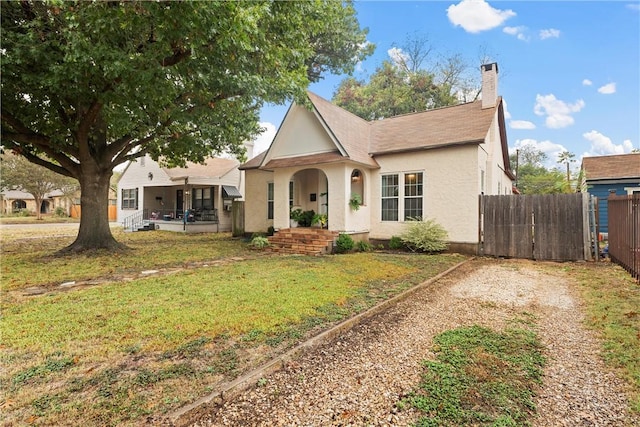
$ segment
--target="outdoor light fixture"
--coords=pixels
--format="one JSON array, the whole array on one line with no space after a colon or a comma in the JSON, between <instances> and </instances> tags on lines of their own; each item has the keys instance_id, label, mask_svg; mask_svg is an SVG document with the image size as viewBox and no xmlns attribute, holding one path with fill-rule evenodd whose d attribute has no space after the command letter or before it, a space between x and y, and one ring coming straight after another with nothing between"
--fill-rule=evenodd
<instances>
[{"instance_id":1,"label":"outdoor light fixture","mask_svg":"<svg viewBox=\"0 0 640 427\"><path fill-rule=\"evenodd\" d=\"M359 170L354 170L352 174L351 173L351 178L352 182L356 182L360 181L361 177L360 172Z\"/></svg>"},{"instance_id":2,"label":"outdoor light fixture","mask_svg":"<svg viewBox=\"0 0 640 427\"><path fill-rule=\"evenodd\" d=\"M153 173L151 172L148 173L148 178L150 181L153 180Z\"/></svg>"}]
</instances>

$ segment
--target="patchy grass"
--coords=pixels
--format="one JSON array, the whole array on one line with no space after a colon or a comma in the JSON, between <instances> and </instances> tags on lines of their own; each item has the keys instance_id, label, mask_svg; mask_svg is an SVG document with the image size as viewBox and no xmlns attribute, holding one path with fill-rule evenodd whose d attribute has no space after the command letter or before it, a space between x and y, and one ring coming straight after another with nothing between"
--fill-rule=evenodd
<instances>
[{"instance_id":1,"label":"patchy grass","mask_svg":"<svg viewBox=\"0 0 640 427\"><path fill-rule=\"evenodd\" d=\"M535 409L533 401L534 389L541 382L542 368L545 362L539 342L534 332L524 329L512 329L499 333L476 325L447 331L433 338L437 361L424 361L425 370L419 389L402 402L417 408L424 414L417 423L418 426L451 426L470 425L515 426L528 425L528 420Z\"/></svg>"},{"instance_id":2,"label":"patchy grass","mask_svg":"<svg viewBox=\"0 0 640 427\"><path fill-rule=\"evenodd\" d=\"M617 370L620 376L626 380L630 386L631 396L631 410L640 414L640 356L640 298L640 285L631 278L629 274L617 265L607 262L594 264L579 263L567 265L564 269L577 283L582 297L586 303L587 315L587 325L599 333L604 343L603 353L607 364Z\"/></svg>"},{"instance_id":3,"label":"patchy grass","mask_svg":"<svg viewBox=\"0 0 640 427\"><path fill-rule=\"evenodd\" d=\"M126 233L119 227L112 229L114 237L131 249L117 252L97 251L80 255L54 256L55 252L71 244L77 235L77 230L53 226L50 230L2 231L2 284L4 290L18 289L30 286L45 286L58 284L72 280L82 280L150 269L187 266L193 263L217 260L231 257L256 256L257 252L251 252L247 246L239 243L237 239L232 239L229 233L211 234L207 233L191 234L175 233L163 231ZM46 265L48 268L33 268Z\"/></svg>"},{"instance_id":4,"label":"patchy grass","mask_svg":"<svg viewBox=\"0 0 640 427\"><path fill-rule=\"evenodd\" d=\"M328 325L359 312L464 260L458 255L355 254L320 257L284 257L260 256L243 241L224 235L188 235L156 232L123 234L115 238L136 249L116 256L97 254L87 257L48 258L49 254L69 243L73 237L15 238L3 242L2 282L4 297L24 287L65 280L116 275L123 271L171 266L193 267L168 275L112 282L96 286L23 298L2 298L0 385L4 392L0 405L4 425L42 424L96 426L154 424L166 413L209 392L219 381L228 381ZM207 261L241 255L243 260L206 266Z\"/></svg>"}]
</instances>

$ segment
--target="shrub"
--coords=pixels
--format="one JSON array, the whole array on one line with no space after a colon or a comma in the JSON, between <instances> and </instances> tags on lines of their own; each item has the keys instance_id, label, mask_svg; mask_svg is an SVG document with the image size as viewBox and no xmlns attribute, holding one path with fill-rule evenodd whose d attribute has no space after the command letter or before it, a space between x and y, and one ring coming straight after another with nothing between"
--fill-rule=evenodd
<instances>
[{"instance_id":1,"label":"shrub","mask_svg":"<svg viewBox=\"0 0 640 427\"><path fill-rule=\"evenodd\" d=\"M67 215L65 209L61 207L57 207L54 211L54 216L59 217L67 217Z\"/></svg>"},{"instance_id":2,"label":"shrub","mask_svg":"<svg viewBox=\"0 0 640 427\"><path fill-rule=\"evenodd\" d=\"M406 228L400 237L405 246L412 251L419 251L431 253L434 252L441 252L447 248L447 244L448 232L439 224L431 219L424 220L420 218L415 218L406 224Z\"/></svg>"},{"instance_id":3,"label":"shrub","mask_svg":"<svg viewBox=\"0 0 640 427\"><path fill-rule=\"evenodd\" d=\"M373 250L373 246L368 242L364 241L358 241L356 245L357 250L361 252L369 252Z\"/></svg>"},{"instance_id":4,"label":"shrub","mask_svg":"<svg viewBox=\"0 0 640 427\"><path fill-rule=\"evenodd\" d=\"M251 243L252 246L257 249L262 249L268 246L269 246L269 242L267 238L263 236L257 236L252 238Z\"/></svg>"},{"instance_id":5,"label":"shrub","mask_svg":"<svg viewBox=\"0 0 640 427\"><path fill-rule=\"evenodd\" d=\"M313 210L303 211L299 220L298 221L298 225L301 227L310 227L312 224L313 219L315 215L315 211Z\"/></svg>"},{"instance_id":6,"label":"shrub","mask_svg":"<svg viewBox=\"0 0 640 427\"><path fill-rule=\"evenodd\" d=\"M336 240L336 252L340 253L344 253L348 252L353 249L354 246L354 242L350 235L344 234L340 234Z\"/></svg>"},{"instance_id":7,"label":"shrub","mask_svg":"<svg viewBox=\"0 0 640 427\"><path fill-rule=\"evenodd\" d=\"M401 238L397 236L392 236L389 242L389 248L395 250L397 250L403 248L404 244Z\"/></svg>"}]
</instances>

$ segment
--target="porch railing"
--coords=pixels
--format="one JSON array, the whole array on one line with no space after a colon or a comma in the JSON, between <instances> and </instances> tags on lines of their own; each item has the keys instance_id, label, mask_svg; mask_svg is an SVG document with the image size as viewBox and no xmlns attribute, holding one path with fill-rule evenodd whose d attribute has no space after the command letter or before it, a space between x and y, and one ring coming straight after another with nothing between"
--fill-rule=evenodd
<instances>
[{"instance_id":1,"label":"porch railing","mask_svg":"<svg viewBox=\"0 0 640 427\"><path fill-rule=\"evenodd\" d=\"M128 217L124 218L123 223L123 227L125 231L134 231L144 226L145 222L145 215L148 219L147 210L141 210L143 211L138 211Z\"/></svg>"}]
</instances>

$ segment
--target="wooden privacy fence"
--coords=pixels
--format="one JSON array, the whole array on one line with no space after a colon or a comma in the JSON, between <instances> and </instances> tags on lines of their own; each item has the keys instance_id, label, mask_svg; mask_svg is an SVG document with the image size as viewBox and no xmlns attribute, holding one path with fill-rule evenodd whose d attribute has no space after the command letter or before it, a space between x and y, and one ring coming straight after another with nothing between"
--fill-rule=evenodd
<instances>
[{"instance_id":1,"label":"wooden privacy fence","mask_svg":"<svg viewBox=\"0 0 640 427\"><path fill-rule=\"evenodd\" d=\"M636 194L625 196L610 195L608 199L608 232L609 254L612 260L630 272L633 277L640 280L640 194Z\"/></svg>"},{"instance_id":2,"label":"wooden privacy fence","mask_svg":"<svg viewBox=\"0 0 640 427\"><path fill-rule=\"evenodd\" d=\"M591 235L589 225L589 195L581 193L574 194L480 196L480 241L482 254L492 256L562 261L591 259Z\"/></svg>"}]
</instances>

